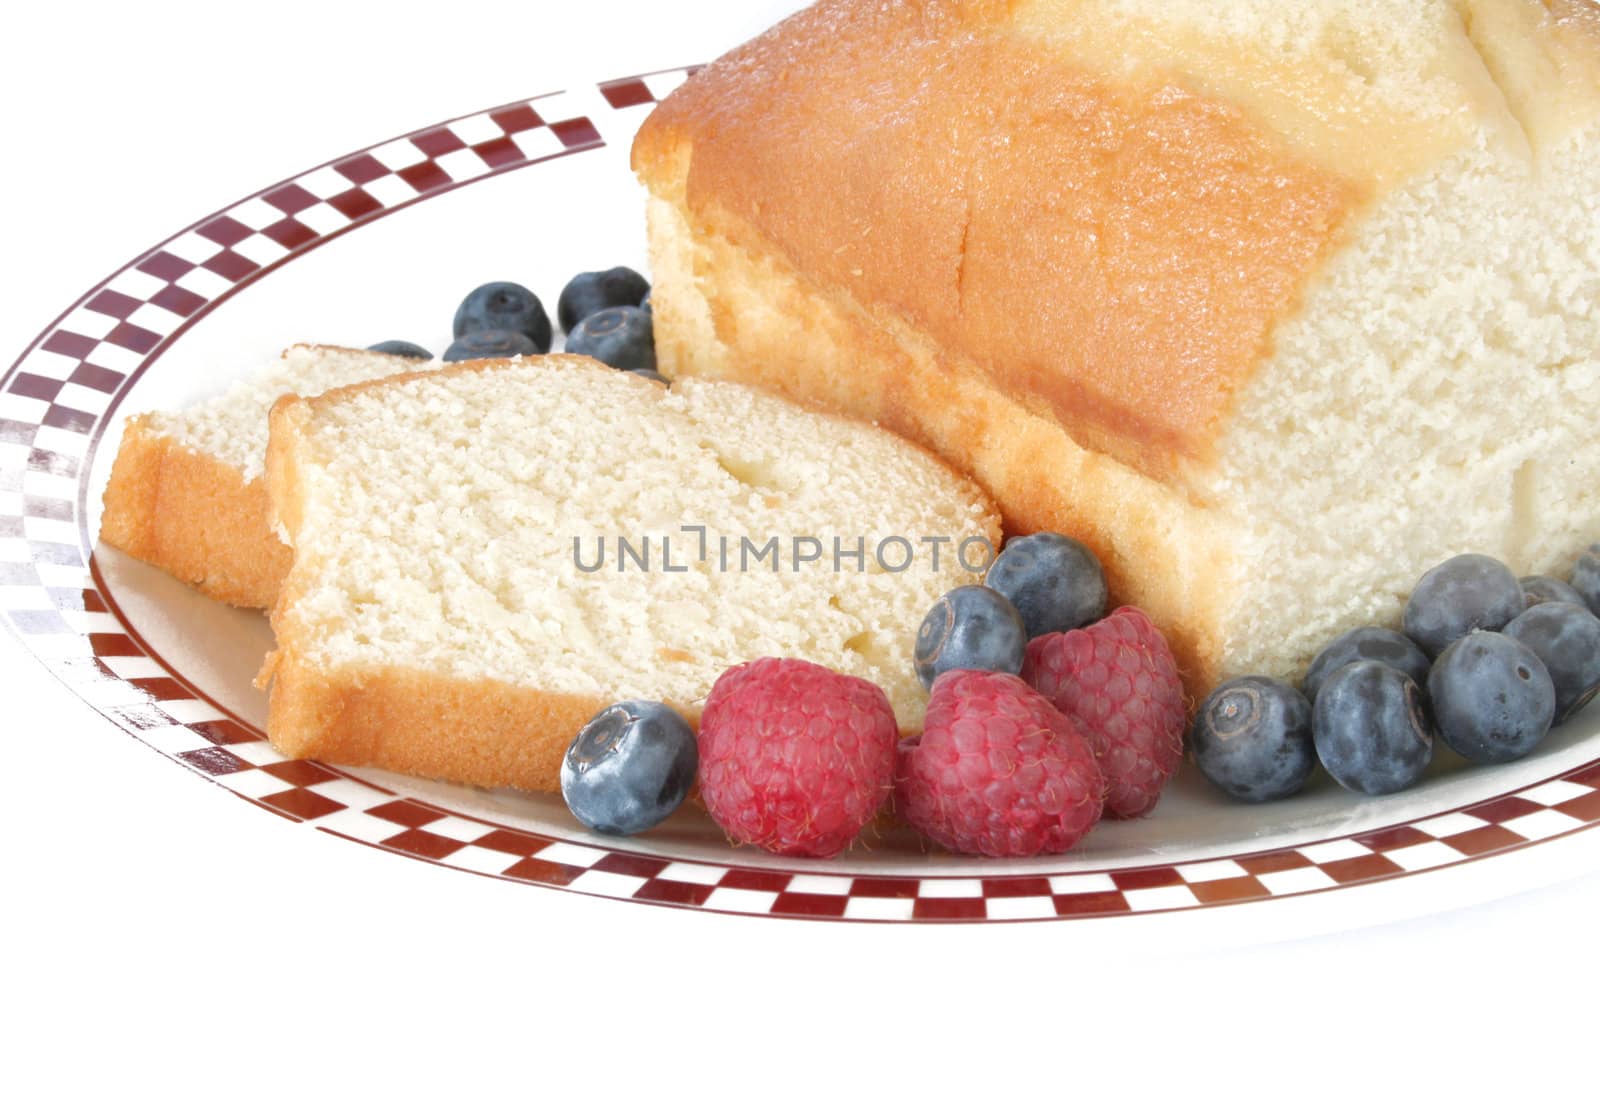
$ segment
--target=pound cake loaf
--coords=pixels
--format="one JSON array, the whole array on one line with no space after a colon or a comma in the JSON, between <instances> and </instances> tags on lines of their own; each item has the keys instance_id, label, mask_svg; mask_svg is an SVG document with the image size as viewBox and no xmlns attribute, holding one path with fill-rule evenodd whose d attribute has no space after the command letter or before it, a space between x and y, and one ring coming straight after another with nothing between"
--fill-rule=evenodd
<instances>
[{"instance_id":1,"label":"pound cake loaf","mask_svg":"<svg viewBox=\"0 0 1600 1098\"><path fill-rule=\"evenodd\" d=\"M278 646L263 673L271 679L268 735L283 753L494 787L555 791L563 754L578 729L606 704L633 697L665 701L693 718L719 674L735 664L769 654L803 658L870 680L885 689L903 729L919 729L926 697L910 665L914 634L925 611L946 589L979 577L956 564L963 539L998 539L999 518L980 490L923 451L870 425L812 412L770 394L736 384L690 381L673 388L575 356L482 361L340 389L312 399L286 398L272 410L267 475L272 505L293 547L293 563L271 618ZM945 539L937 565L927 539ZM980 570L984 553L972 546L967 559Z\"/></svg>"},{"instance_id":2,"label":"pound cake loaf","mask_svg":"<svg viewBox=\"0 0 1600 1098\"><path fill-rule=\"evenodd\" d=\"M824 0L696 74L647 118L633 148L633 168L648 188L656 352L666 375L744 380L878 422L934 450L989 490L1012 531L1057 530L1083 538L1105 561L1115 597L1145 607L1168 633L1196 692L1233 673L1297 674L1326 640L1351 625L1395 621L1414 577L1456 551L1495 553L1523 573L1565 566L1600 529L1600 5L1581 0Z\"/></svg>"},{"instance_id":3,"label":"pound cake loaf","mask_svg":"<svg viewBox=\"0 0 1600 1098\"><path fill-rule=\"evenodd\" d=\"M223 394L181 412L149 412L129 418L106 489L100 539L193 585L211 598L242 607L270 608L290 561L290 551L269 526L267 492L263 478L269 411L276 398L287 393L315 394L334 387L417 368L416 360L388 354L317 345L295 345L265 371L248 376Z\"/></svg>"}]
</instances>

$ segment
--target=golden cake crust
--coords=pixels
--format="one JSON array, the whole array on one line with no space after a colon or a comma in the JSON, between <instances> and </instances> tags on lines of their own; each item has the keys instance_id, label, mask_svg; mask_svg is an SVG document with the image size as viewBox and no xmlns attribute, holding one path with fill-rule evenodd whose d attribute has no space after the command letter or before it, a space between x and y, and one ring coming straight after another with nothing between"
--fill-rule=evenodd
<instances>
[{"instance_id":1,"label":"golden cake crust","mask_svg":"<svg viewBox=\"0 0 1600 1098\"><path fill-rule=\"evenodd\" d=\"M1419 55L1416 70L1376 74L1344 17L1359 3L1319 0L1304 15L1324 36L1303 52L1218 29L1219 16L1183 12L1215 5L1176 2L1160 24L1113 0L824 0L705 68L656 109L634 143L634 168L656 194L672 198L703 231L782 256L809 282L930 335L949 355L1031 410L1053 419L1080 445L1200 495L1236 396L1273 352L1273 329L1301 306L1307 286L1365 208L1383 192L1477 139L1491 139L1516 158L1559 139L1600 107L1600 15L1589 0L1475 0L1429 5L1416 26L1396 27L1394 49Z\"/></svg>"},{"instance_id":2,"label":"golden cake crust","mask_svg":"<svg viewBox=\"0 0 1600 1098\"><path fill-rule=\"evenodd\" d=\"M169 435L152 429L146 416L134 416L128 422L105 493L100 537L104 542L169 573L213 599L248 608L270 608L290 564L291 553L270 528L267 488L262 478L246 480L237 467L180 444Z\"/></svg>"},{"instance_id":3,"label":"golden cake crust","mask_svg":"<svg viewBox=\"0 0 1600 1098\"><path fill-rule=\"evenodd\" d=\"M1181 462L1207 460L1234 391L1265 354L1273 324L1297 304L1299 288L1364 195L1363 185L1307 163L1233 107L1163 84L1119 85L1057 58L1047 47L990 28L1007 4L823 4L709 67L667 100L648 120L635 146L635 166L654 187L672 178L674 157L690 153L682 200L690 214L744 242L777 250L806 277L916 326L1018 400L1055 418L1080 443L1155 475L1170 477Z\"/></svg>"},{"instance_id":4,"label":"golden cake crust","mask_svg":"<svg viewBox=\"0 0 1600 1098\"><path fill-rule=\"evenodd\" d=\"M487 788L512 788L535 792L558 793L561 762L575 732L609 703L606 699L539 690L488 680L466 680L415 669L378 667L361 672L343 668L333 674L306 666L291 654L277 660L271 670L272 698L267 732L274 747L289 758L311 758L338 765L371 766L426 778L466 783ZM281 642L279 651L293 653L294 645Z\"/></svg>"}]
</instances>

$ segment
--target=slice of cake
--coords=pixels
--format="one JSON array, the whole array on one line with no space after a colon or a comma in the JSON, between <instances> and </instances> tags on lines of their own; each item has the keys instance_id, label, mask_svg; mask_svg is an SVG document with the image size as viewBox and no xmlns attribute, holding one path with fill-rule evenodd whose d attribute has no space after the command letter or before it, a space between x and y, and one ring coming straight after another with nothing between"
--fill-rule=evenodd
<instances>
[{"instance_id":1,"label":"slice of cake","mask_svg":"<svg viewBox=\"0 0 1600 1098\"><path fill-rule=\"evenodd\" d=\"M152 412L130 417L105 490L101 540L167 572L216 599L243 607L270 608L290 561L290 552L269 526L267 493L263 475L268 432L267 417L273 401L286 393L309 394L419 367L417 359L327 346L298 345L289 349L269 368L244 379L223 394L180 412Z\"/></svg>"},{"instance_id":2,"label":"slice of cake","mask_svg":"<svg viewBox=\"0 0 1600 1098\"><path fill-rule=\"evenodd\" d=\"M1397 622L1404 595L1425 569L1462 550L1500 555L1518 572L1565 569L1600 525L1600 5L1590 0L1231 0L825 0L693 76L647 119L633 148L633 166L649 190L655 341L664 374L744 380L881 423L936 451L986 487L1017 531L1057 530L1086 540L1106 564L1115 598L1145 607L1168 633L1196 692L1231 673L1296 674L1331 636L1354 625Z\"/></svg>"},{"instance_id":3,"label":"slice of cake","mask_svg":"<svg viewBox=\"0 0 1600 1098\"><path fill-rule=\"evenodd\" d=\"M999 523L983 493L925 452L871 425L816 413L744 385L691 381L672 389L577 356L472 363L339 389L312 399L286 398L272 410L267 478L273 506L293 548L293 562L272 618L279 648L270 659L269 737L283 753L483 785L554 791L563 753L576 731L605 704L631 697L665 701L693 717L719 674L739 662L770 654L802 658L871 680L886 690L903 729L919 729L926 696L911 667L912 638L927 608L948 588L976 580Z\"/></svg>"}]
</instances>

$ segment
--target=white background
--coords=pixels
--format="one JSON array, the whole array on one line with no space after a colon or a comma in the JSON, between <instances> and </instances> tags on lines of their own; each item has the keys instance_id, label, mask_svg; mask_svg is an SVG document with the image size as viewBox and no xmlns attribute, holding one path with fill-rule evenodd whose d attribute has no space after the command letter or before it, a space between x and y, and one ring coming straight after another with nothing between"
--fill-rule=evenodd
<instances>
[{"instance_id":1,"label":"white background","mask_svg":"<svg viewBox=\"0 0 1600 1098\"><path fill-rule=\"evenodd\" d=\"M1201 925L1098 936L1069 925L955 928L826 926L652 909L496 882L362 849L247 806L120 733L54 682L0 632L5 900L0 908L0 1088L10 1093L197 1092L441 1090L460 1096L502 1088L619 1092L628 1081L663 1092L1057 1092L1128 1094L1157 1089L1387 1089L1415 1071L1435 1090L1457 1076L1471 1093L1501 1082L1525 1091L1575 1077L1592 1052L1590 1001L1600 886L1582 845L1532 876L1572 879L1490 902L1362 930L1297 939L1293 902L1269 934L1289 941L1216 947ZM82 290L167 233L272 181L399 132L541 91L711 58L797 5L767 2L342 4L287 1L251 6L164 2L33 5L7 13L0 78L0 356L6 363Z\"/></svg>"}]
</instances>

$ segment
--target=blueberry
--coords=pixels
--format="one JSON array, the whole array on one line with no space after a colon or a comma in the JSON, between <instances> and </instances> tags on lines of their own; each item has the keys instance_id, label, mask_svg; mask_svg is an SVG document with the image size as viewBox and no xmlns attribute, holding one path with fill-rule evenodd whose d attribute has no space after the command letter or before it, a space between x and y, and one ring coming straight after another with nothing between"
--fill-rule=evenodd
<instances>
[{"instance_id":1,"label":"blueberry","mask_svg":"<svg viewBox=\"0 0 1600 1098\"><path fill-rule=\"evenodd\" d=\"M1552 681L1555 692L1554 724L1561 724L1585 706L1600 690L1600 621L1585 608L1561 602L1550 602L1531 607L1505 627L1504 634L1526 645L1544 666Z\"/></svg>"},{"instance_id":2,"label":"blueberry","mask_svg":"<svg viewBox=\"0 0 1600 1098\"><path fill-rule=\"evenodd\" d=\"M937 675L953 669L976 669L1020 673L1028 637L1020 615L1006 598L988 587L967 584L954 589L939 599L921 623L915 643L913 664L923 685L930 688Z\"/></svg>"},{"instance_id":3,"label":"blueberry","mask_svg":"<svg viewBox=\"0 0 1600 1098\"><path fill-rule=\"evenodd\" d=\"M471 360L503 358L541 353L531 339L519 332L496 330L472 331L459 337L447 348L442 357L444 362L459 362Z\"/></svg>"},{"instance_id":4,"label":"blueberry","mask_svg":"<svg viewBox=\"0 0 1600 1098\"><path fill-rule=\"evenodd\" d=\"M636 376L642 377L666 385L670 385L670 380L666 377L655 370L635 370L629 372Z\"/></svg>"},{"instance_id":5,"label":"blueberry","mask_svg":"<svg viewBox=\"0 0 1600 1098\"><path fill-rule=\"evenodd\" d=\"M651 291L647 290L645 294L638 304L638 307L648 312L653 312L651 301Z\"/></svg>"},{"instance_id":6,"label":"blueberry","mask_svg":"<svg viewBox=\"0 0 1600 1098\"><path fill-rule=\"evenodd\" d=\"M1313 736L1318 758L1340 785L1357 792L1374 795L1400 791L1416 783L1431 759L1433 742L1422 690L1409 676L1391 666L1372 660L1358 660L1334 670L1323 682L1313 706Z\"/></svg>"},{"instance_id":7,"label":"blueberry","mask_svg":"<svg viewBox=\"0 0 1600 1098\"><path fill-rule=\"evenodd\" d=\"M586 826L603 834L630 835L652 828L672 814L688 794L697 773L698 753L695 734L681 715L663 704L638 699L612 704L590 720L575 738L566 753L560 776L561 791L571 812Z\"/></svg>"},{"instance_id":8,"label":"blueberry","mask_svg":"<svg viewBox=\"0 0 1600 1098\"><path fill-rule=\"evenodd\" d=\"M489 330L518 331L528 338L534 346L532 353L548 353L552 343L552 328L544 307L538 297L524 286L510 282L491 282L478 287L463 300L456 312L453 327L453 336L458 339L468 333Z\"/></svg>"},{"instance_id":9,"label":"blueberry","mask_svg":"<svg viewBox=\"0 0 1600 1098\"><path fill-rule=\"evenodd\" d=\"M1081 628L1104 616L1108 592L1101 566L1094 554L1079 541L1056 533L1040 533L1008 540L986 575L985 584L1009 599L1022 618L1029 637Z\"/></svg>"},{"instance_id":10,"label":"blueberry","mask_svg":"<svg viewBox=\"0 0 1600 1098\"><path fill-rule=\"evenodd\" d=\"M1406 635L1390 629L1378 627L1359 627L1343 634L1327 645L1313 661L1301 686L1307 698L1314 701L1326 677L1340 667L1359 659L1373 660L1391 666L1405 674L1421 687L1425 686L1430 660Z\"/></svg>"},{"instance_id":11,"label":"blueberry","mask_svg":"<svg viewBox=\"0 0 1600 1098\"><path fill-rule=\"evenodd\" d=\"M1582 595L1569 584L1553 577L1542 575L1534 575L1521 578L1519 582L1524 592L1527 607L1553 602L1574 604L1587 610L1588 606Z\"/></svg>"},{"instance_id":12,"label":"blueberry","mask_svg":"<svg viewBox=\"0 0 1600 1098\"><path fill-rule=\"evenodd\" d=\"M417 344L402 340L389 340L371 345L367 350L396 356L421 360L432 360L433 354Z\"/></svg>"},{"instance_id":13,"label":"blueberry","mask_svg":"<svg viewBox=\"0 0 1600 1098\"><path fill-rule=\"evenodd\" d=\"M1569 584L1583 597L1592 613L1600 617L1600 542L1590 545L1576 563Z\"/></svg>"},{"instance_id":14,"label":"blueberry","mask_svg":"<svg viewBox=\"0 0 1600 1098\"><path fill-rule=\"evenodd\" d=\"M1455 640L1474 630L1498 630L1525 609L1526 598L1516 576L1503 563L1481 554L1464 554L1449 559L1424 574L1405 605L1402 630L1430 657L1436 657Z\"/></svg>"},{"instance_id":15,"label":"blueberry","mask_svg":"<svg viewBox=\"0 0 1600 1098\"><path fill-rule=\"evenodd\" d=\"M604 271L586 271L574 276L563 289L558 300L558 318L563 332L570 332L585 317L602 309L617 306L641 307L651 288L649 282L637 272L627 267L618 266Z\"/></svg>"},{"instance_id":16,"label":"blueberry","mask_svg":"<svg viewBox=\"0 0 1600 1098\"><path fill-rule=\"evenodd\" d=\"M616 368L635 371L654 370L657 365L654 346L651 314L637 307L621 306L602 309L587 316L576 325L567 337L565 349L568 353L587 355Z\"/></svg>"},{"instance_id":17,"label":"blueberry","mask_svg":"<svg viewBox=\"0 0 1600 1098\"><path fill-rule=\"evenodd\" d=\"M1189 737L1197 764L1208 779L1231 796L1252 804L1284 798L1298 792L1316 764L1311 706L1303 695L1285 682L1262 676L1244 676L1223 682L1200 705Z\"/></svg>"},{"instance_id":18,"label":"blueberry","mask_svg":"<svg viewBox=\"0 0 1600 1098\"><path fill-rule=\"evenodd\" d=\"M1453 643L1437 659L1429 675L1428 690L1440 738L1461 756L1476 762L1495 763L1521 758L1539 745L1551 727L1556 708L1556 692L1550 675L1535 653L1520 641L1501 633L1473 632Z\"/></svg>"}]
</instances>

